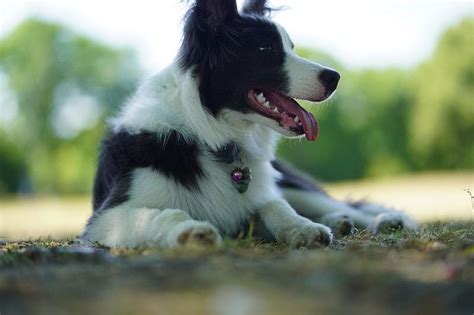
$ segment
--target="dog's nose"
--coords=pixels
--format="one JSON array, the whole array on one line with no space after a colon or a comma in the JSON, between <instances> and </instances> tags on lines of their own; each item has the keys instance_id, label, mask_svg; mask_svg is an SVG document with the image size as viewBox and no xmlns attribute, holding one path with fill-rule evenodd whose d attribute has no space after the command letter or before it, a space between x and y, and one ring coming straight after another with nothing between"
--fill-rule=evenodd
<instances>
[{"instance_id":1,"label":"dog's nose","mask_svg":"<svg viewBox=\"0 0 474 315\"><path fill-rule=\"evenodd\" d=\"M322 82L326 88L332 92L336 89L339 81L340 77L339 73L333 70L328 69L324 69L320 74L319 77Z\"/></svg>"}]
</instances>

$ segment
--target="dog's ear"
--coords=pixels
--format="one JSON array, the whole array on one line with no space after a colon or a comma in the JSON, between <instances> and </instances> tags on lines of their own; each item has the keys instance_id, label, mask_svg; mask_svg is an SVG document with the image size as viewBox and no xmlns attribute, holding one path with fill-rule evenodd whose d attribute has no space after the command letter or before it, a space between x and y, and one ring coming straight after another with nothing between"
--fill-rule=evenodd
<instances>
[{"instance_id":1,"label":"dog's ear","mask_svg":"<svg viewBox=\"0 0 474 315\"><path fill-rule=\"evenodd\" d=\"M271 11L270 7L267 6L267 0L246 0L242 8L242 12L246 14L255 14L261 16L267 15Z\"/></svg>"},{"instance_id":2,"label":"dog's ear","mask_svg":"<svg viewBox=\"0 0 474 315\"><path fill-rule=\"evenodd\" d=\"M199 13L199 14L208 27L213 31L216 31L228 21L234 17L238 15L236 0L196 0L195 7Z\"/></svg>"}]
</instances>

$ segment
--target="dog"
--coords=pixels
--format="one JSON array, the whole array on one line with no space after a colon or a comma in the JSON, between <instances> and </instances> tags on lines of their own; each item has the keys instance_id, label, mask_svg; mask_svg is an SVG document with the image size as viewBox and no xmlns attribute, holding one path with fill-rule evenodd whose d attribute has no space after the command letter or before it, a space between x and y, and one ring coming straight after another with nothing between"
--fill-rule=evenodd
<instances>
[{"instance_id":1,"label":"dog","mask_svg":"<svg viewBox=\"0 0 474 315\"><path fill-rule=\"evenodd\" d=\"M271 10L265 0L248 0L239 11L235 0L193 0L184 19L184 36L176 59L169 67L142 84L116 117L111 120L108 133L101 145L93 195L93 213L80 237L83 241L96 242L106 246L131 248L144 246L177 247L192 245L219 246L223 236L232 238L248 228L250 220L255 220L255 237L286 243L291 248L328 246L334 234L350 234L357 228L367 228L376 233L390 227L416 230L416 223L401 212L375 205L360 203L350 203L334 200L309 178L275 158L275 148L279 137L297 138L304 137L311 142L317 139L319 131L317 121L313 115L298 104L294 99L321 102L329 98L336 89L341 76L334 70L301 58L293 52L294 45L284 28L270 19Z\"/></svg>"}]
</instances>

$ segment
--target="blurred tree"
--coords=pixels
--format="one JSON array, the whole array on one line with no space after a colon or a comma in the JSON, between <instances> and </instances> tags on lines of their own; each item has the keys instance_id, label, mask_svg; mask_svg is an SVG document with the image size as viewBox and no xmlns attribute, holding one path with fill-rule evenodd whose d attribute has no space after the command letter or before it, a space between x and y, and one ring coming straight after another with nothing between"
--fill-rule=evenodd
<instances>
[{"instance_id":1,"label":"blurred tree","mask_svg":"<svg viewBox=\"0 0 474 315\"><path fill-rule=\"evenodd\" d=\"M2 195L13 191L17 191L22 180L26 179L26 164L24 160L23 155L17 146L13 142L8 139L4 133L0 131L0 195Z\"/></svg>"},{"instance_id":2,"label":"blurred tree","mask_svg":"<svg viewBox=\"0 0 474 315\"><path fill-rule=\"evenodd\" d=\"M134 89L139 73L135 57L131 50L111 48L79 35L62 26L35 19L31 19L22 23L0 42L0 72L6 73L9 88L15 94L18 110L15 123L5 129L9 137L21 149L36 190L50 192L84 192L89 190L92 182L96 146L103 123L103 118L123 102L124 98ZM0 177L8 176L5 172L0 172Z\"/></svg>"},{"instance_id":3,"label":"blurred tree","mask_svg":"<svg viewBox=\"0 0 474 315\"><path fill-rule=\"evenodd\" d=\"M410 119L410 130L412 135L410 139L411 147L417 156L416 165L418 169L435 168L474 168L474 18L467 18L457 25L449 29L441 38L431 59L421 66L417 75L416 88L416 97Z\"/></svg>"}]
</instances>

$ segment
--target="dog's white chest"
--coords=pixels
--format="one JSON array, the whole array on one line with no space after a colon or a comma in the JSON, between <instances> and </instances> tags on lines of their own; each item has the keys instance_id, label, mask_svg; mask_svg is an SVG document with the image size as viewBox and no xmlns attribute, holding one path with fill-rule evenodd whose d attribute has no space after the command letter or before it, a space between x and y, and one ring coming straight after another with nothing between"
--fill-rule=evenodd
<instances>
[{"instance_id":1,"label":"dog's white chest","mask_svg":"<svg viewBox=\"0 0 474 315\"><path fill-rule=\"evenodd\" d=\"M150 168L137 169L133 172L129 202L132 207L145 207L161 209L180 209L186 211L195 219L209 221L225 233L230 234L234 233L249 219L250 215L260 208L266 203L276 198L279 194L274 181L275 171L269 162L249 161L244 161L240 163L225 163L216 161L205 155L200 159L204 175L198 179L198 189L190 189L181 185L174 180ZM232 182L231 172L238 165L244 165L252 169L252 179L246 192L241 194Z\"/></svg>"}]
</instances>

